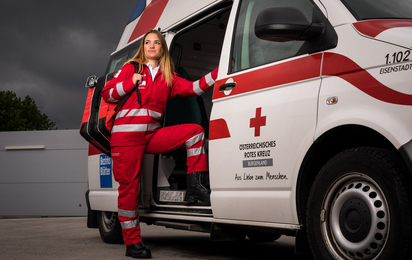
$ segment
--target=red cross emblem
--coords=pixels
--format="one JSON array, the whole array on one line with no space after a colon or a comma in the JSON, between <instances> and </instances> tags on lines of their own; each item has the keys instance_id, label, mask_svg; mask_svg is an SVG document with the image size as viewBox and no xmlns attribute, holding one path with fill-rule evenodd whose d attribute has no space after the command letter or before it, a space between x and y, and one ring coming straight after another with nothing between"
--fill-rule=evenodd
<instances>
[{"instance_id":1,"label":"red cross emblem","mask_svg":"<svg viewBox=\"0 0 412 260\"><path fill-rule=\"evenodd\" d=\"M262 108L260 107L256 109L256 114L255 118L251 118L250 121L250 128L254 127L255 129L255 137L260 136L260 127L265 126L266 124L266 116L261 117L261 112Z\"/></svg>"}]
</instances>

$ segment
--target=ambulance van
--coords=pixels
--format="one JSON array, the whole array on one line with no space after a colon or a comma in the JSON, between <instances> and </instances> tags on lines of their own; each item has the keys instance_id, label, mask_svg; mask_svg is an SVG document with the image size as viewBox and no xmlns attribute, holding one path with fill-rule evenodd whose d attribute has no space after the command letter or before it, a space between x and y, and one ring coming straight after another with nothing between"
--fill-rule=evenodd
<instances>
[{"instance_id":1,"label":"ambulance van","mask_svg":"<svg viewBox=\"0 0 412 260\"><path fill-rule=\"evenodd\" d=\"M201 124L206 131L209 174L207 181L211 191L211 205L186 205L183 200L186 187L186 152L182 148L167 154L145 155L140 193L140 223L210 233L210 240L229 240L274 241L283 235L296 237L295 252L313 254L316 259L405 259L411 256L412 232L412 1L407 0L179 0L138 0L117 48L111 56L105 75L107 81L136 53L144 33L153 28L160 30L165 37L177 72L182 77L195 81L219 66L218 78L213 89L199 97L177 98L169 102L163 121L164 126L187 123ZM89 186L86 196L88 207L88 228L98 228L105 243L122 242L121 230L117 217L117 184L113 177L111 158L90 145L88 173Z\"/></svg>"}]
</instances>

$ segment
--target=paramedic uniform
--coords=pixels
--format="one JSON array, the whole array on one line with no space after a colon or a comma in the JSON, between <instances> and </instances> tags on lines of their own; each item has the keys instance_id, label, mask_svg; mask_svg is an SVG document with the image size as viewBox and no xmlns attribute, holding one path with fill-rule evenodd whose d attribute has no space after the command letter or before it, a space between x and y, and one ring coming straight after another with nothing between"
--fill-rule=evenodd
<instances>
[{"instance_id":1,"label":"paramedic uniform","mask_svg":"<svg viewBox=\"0 0 412 260\"><path fill-rule=\"evenodd\" d=\"M207 171L207 159L204 147L205 142L203 128L196 124L184 124L161 128L160 121L164 115L166 104L172 98L176 96L194 96L202 94L214 85L218 68L209 73L196 82L191 82L174 74L171 88L167 85L161 74L159 67L152 69L149 63L143 65L142 80L138 87L141 97L140 104L132 79L135 69L134 64L125 64L114 77L102 90L102 96L106 102L118 102L129 92L134 91L117 113L111 135L111 153L113 161L113 171L115 180L119 183L118 216L122 229L125 245L142 242L140 235L138 204L138 191L141 173L141 167L144 153L166 153L185 145L187 152L187 163L188 173Z\"/></svg>"}]
</instances>

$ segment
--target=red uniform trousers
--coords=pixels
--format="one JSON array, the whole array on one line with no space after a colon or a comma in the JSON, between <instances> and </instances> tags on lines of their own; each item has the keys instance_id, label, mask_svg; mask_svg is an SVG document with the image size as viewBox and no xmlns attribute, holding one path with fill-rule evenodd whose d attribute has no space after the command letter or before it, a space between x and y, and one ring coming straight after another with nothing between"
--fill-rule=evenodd
<instances>
[{"instance_id":1,"label":"red uniform trousers","mask_svg":"<svg viewBox=\"0 0 412 260\"><path fill-rule=\"evenodd\" d=\"M207 158L204 147L204 131L201 126L194 124L179 125L161 128L146 134L146 144L124 147L112 147L113 171L115 180L119 182L118 211L118 217L122 228L123 238L126 245L142 242L140 234L138 203L138 196L142 162L144 153L154 154L165 153L169 152L184 145L186 146L187 154L187 163L188 173L203 171L207 171Z\"/></svg>"}]
</instances>

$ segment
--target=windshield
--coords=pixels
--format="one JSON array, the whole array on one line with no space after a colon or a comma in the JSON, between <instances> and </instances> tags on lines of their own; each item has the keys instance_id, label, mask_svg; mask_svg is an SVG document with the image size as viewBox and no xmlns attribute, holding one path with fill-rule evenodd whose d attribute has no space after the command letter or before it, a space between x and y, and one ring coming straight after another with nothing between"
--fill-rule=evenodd
<instances>
[{"instance_id":1,"label":"windshield","mask_svg":"<svg viewBox=\"0 0 412 260\"><path fill-rule=\"evenodd\" d=\"M340 0L348 9L354 16L357 20L380 19L412 19L412 0Z\"/></svg>"},{"instance_id":2,"label":"windshield","mask_svg":"<svg viewBox=\"0 0 412 260\"><path fill-rule=\"evenodd\" d=\"M112 57L110 62L109 69L107 73L108 74L110 74L116 72L130 59L135 55L138 49L138 47L134 47L133 49L129 49L125 51L120 52ZM141 45L140 44L136 44L139 45ZM140 43L140 39L139 42Z\"/></svg>"}]
</instances>

